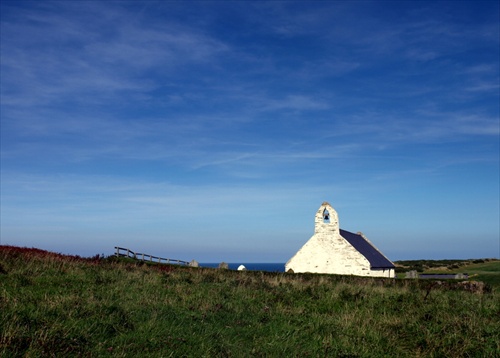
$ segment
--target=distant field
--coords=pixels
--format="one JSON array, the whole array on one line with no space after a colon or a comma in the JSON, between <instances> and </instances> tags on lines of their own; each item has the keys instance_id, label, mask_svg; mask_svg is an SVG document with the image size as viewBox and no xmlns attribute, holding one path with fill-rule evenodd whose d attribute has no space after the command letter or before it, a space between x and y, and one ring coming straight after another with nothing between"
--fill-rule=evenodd
<instances>
[{"instance_id":1,"label":"distant field","mask_svg":"<svg viewBox=\"0 0 500 358\"><path fill-rule=\"evenodd\" d=\"M494 259L477 259L473 260L419 260L397 261L395 263L397 267L398 278L404 278L407 271L416 270L422 273L465 273L469 274L469 280L481 281L491 285L494 289L499 290L500 288L500 260Z\"/></svg>"},{"instance_id":2,"label":"distant field","mask_svg":"<svg viewBox=\"0 0 500 358\"><path fill-rule=\"evenodd\" d=\"M500 349L500 293L487 286L451 281L445 283L422 280L400 280L329 275L244 271L145 264L128 259L66 256L35 249L0 246L0 357L7 357L228 357L496 357ZM486 262L467 266L467 271L482 277L498 274L498 262Z\"/></svg>"},{"instance_id":3,"label":"distant field","mask_svg":"<svg viewBox=\"0 0 500 358\"><path fill-rule=\"evenodd\" d=\"M482 281L494 286L495 289L500 289L500 260L499 260L473 264L467 264L461 267L459 271L469 274L469 279L472 280Z\"/></svg>"}]
</instances>

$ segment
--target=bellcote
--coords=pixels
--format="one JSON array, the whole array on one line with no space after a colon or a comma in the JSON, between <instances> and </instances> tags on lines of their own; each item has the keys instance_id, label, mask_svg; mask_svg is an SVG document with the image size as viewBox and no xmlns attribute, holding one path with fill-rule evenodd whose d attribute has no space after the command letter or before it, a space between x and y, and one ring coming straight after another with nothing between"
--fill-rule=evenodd
<instances>
[{"instance_id":1,"label":"bellcote","mask_svg":"<svg viewBox=\"0 0 500 358\"><path fill-rule=\"evenodd\" d=\"M323 202L323 203L318 210L315 216L315 233L326 232L335 232L339 233L339 225L338 214L328 202Z\"/></svg>"}]
</instances>

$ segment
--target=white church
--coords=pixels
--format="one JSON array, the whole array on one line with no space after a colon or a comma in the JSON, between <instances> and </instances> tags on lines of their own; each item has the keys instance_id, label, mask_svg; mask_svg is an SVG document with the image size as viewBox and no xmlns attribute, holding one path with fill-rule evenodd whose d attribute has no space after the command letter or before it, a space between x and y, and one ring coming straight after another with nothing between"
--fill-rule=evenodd
<instances>
[{"instance_id":1,"label":"white church","mask_svg":"<svg viewBox=\"0 0 500 358\"><path fill-rule=\"evenodd\" d=\"M395 278L395 265L375 247L361 232L355 234L339 228L338 214L329 203L324 202L318 210L315 216L315 233L285 265L285 272L303 273L304 272L363 276Z\"/></svg>"}]
</instances>

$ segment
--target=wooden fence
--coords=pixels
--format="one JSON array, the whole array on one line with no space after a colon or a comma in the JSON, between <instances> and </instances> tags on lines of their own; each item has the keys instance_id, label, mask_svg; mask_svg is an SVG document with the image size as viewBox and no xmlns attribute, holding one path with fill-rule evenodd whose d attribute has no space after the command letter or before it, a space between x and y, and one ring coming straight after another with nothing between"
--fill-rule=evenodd
<instances>
[{"instance_id":1,"label":"wooden fence","mask_svg":"<svg viewBox=\"0 0 500 358\"><path fill-rule=\"evenodd\" d=\"M190 263L186 261L180 260L175 259L163 258L142 253L138 253L134 252L127 248L115 247L116 253L115 251L115 256L120 257L126 257L131 258L142 261L153 262L163 264L186 265L190 265Z\"/></svg>"}]
</instances>

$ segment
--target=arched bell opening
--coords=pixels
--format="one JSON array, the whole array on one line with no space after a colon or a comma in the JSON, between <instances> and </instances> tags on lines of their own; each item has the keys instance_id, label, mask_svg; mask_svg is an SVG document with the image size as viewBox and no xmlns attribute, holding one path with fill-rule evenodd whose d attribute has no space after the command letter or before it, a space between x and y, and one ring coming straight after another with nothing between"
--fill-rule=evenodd
<instances>
[{"instance_id":1,"label":"arched bell opening","mask_svg":"<svg viewBox=\"0 0 500 358\"><path fill-rule=\"evenodd\" d=\"M330 215L329 211L325 208L323 212L323 223L330 223Z\"/></svg>"}]
</instances>

